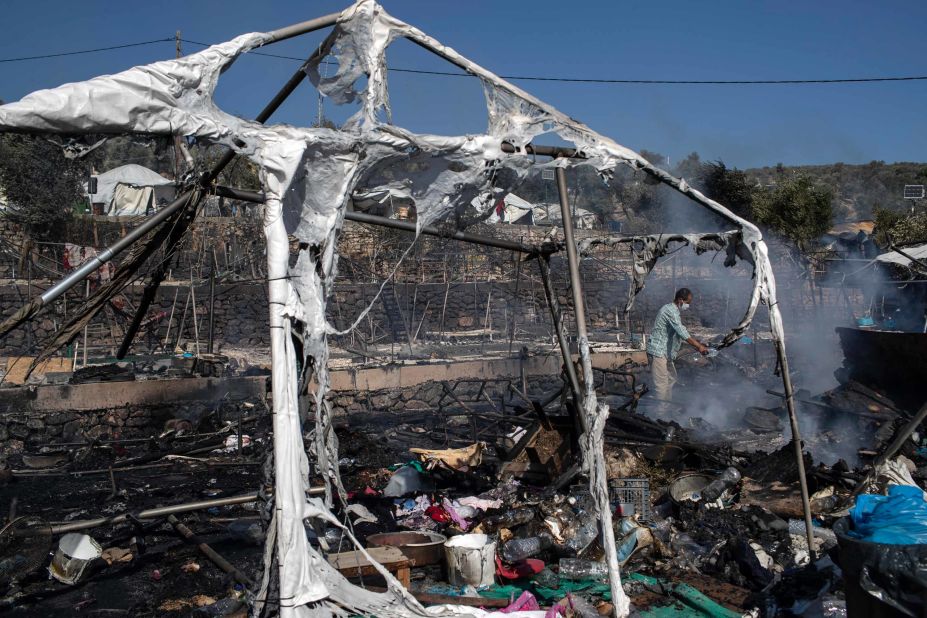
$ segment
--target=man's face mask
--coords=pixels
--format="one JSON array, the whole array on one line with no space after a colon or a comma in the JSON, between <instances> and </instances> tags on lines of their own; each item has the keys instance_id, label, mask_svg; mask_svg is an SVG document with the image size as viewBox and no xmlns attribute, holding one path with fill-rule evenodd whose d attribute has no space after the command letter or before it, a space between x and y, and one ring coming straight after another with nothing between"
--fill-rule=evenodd
<instances>
[{"instance_id":1,"label":"man's face mask","mask_svg":"<svg viewBox=\"0 0 927 618\"><path fill-rule=\"evenodd\" d=\"M689 309L690 306L689 303L683 302L680 308L680 309L684 311Z\"/></svg>"}]
</instances>

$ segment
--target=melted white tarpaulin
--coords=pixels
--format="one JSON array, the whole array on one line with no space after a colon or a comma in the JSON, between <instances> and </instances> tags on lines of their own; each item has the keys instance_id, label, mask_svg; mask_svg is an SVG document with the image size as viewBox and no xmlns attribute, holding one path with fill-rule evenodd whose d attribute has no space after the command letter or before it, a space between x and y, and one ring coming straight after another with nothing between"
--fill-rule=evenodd
<instances>
[{"instance_id":1,"label":"melted white tarpaulin","mask_svg":"<svg viewBox=\"0 0 927 618\"><path fill-rule=\"evenodd\" d=\"M755 266L755 284L746 323L762 300L769 304L774 337L783 338L766 246L757 228L616 142L598 134L387 13L372 0L361 0L344 11L307 72L320 91L336 103L359 104L359 109L340 130L259 124L232 116L215 105L213 95L219 76L240 54L272 40L268 34L247 34L180 59L165 61L32 94L18 102L0 107L0 130L76 133L141 133L187 136L226 146L260 166L266 201L265 211L273 365L276 555L279 567L281 616L325 616L358 613L376 616L487 615L468 607L424 608L383 569L389 590L376 594L349 584L307 541L303 520L318 519L338 524L329 508L341 489L337 466L337 445L324 395L329 387L326 335L334 330L326 321L326 302L337 270L336 239L354 188L376 191L382 171L401 164L416 163L400 193L414 201L419 225L426 225L452 212L472 209L471 202L491 209L494 183L504 168L522 177L533 163L523 148L538 135L551 132L574 145L583 159L559 159L547 165L592 165L607 179L620 163L638 169L669 185L728 220L737 229L737 252ZM390 124L385 49L398 37L409 38L482 79L489 121L486 134L454 137L416 134ZM627 615L629 603L622 590L612 530L602 453L607 407L597 403L592 380L585 381L583 460L599 508L617 615ZM308 383L298 366L314 371L315 442L311 453L315 470L330 482L325 502L307 499L309 460L304 449L298 410L299 385ZM295 233L304 248L290 269L287 233ZM592 374L587 340L579 342L584 375ZM322 62L334 62L339 69L324 78L318 68ZM298 365L294 338L301 340L303 357ZM503 142L515 146L515 153L503 152Z\"/></svg>"}]
</instances>

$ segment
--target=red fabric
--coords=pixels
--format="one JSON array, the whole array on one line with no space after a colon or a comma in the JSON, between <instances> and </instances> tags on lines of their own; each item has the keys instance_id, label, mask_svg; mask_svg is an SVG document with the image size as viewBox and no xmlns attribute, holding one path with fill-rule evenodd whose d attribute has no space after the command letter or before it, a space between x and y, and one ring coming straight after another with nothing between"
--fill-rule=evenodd
<instances>
[{"instance_id":1,"label":"red fabric","mask_svg":"<svg viewBox=\"0 0 927 618\"><path fill-rule=\"evenodd\" d=\"M496 560L496 574L503 578L512 580L525 578L536 574L543 570L545 563L541 560L529 558L506 566L497 555Z\"/></svg>"},{"instance_id":2,"label":"red fabric","mask_svg":"<svg viewBox=\"0 0 927 618\"><path fill-rule=\"evenodd\" d=\"M445 524L449 523L452 518L444 508L436 505L432 505L425 510L425 514L429 516L434 521L438 523Z\"/></svg>"}]
</instances>

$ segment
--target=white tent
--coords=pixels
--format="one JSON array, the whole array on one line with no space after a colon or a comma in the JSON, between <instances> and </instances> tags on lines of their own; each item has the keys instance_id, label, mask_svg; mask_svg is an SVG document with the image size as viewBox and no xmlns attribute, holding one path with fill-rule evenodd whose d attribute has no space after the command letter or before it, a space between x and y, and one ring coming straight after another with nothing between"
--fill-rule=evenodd
<instances>
[{"instance_id":1,"label":"white tent","mask_svg":"<svg viewBox=\"0 0 927 618\"><path fill-rule=\"evenodd\" d=\"M526 225L532 225L534 222L534 212L535 206L531 203L521 198L513 193L509 193L503 198L504 217L503 221L506 223Z\"/></svg>"},{"instance_id":2,"label":"white tent","mask_svg":"<svg viewBox=\"0 0 927 618\"><path fill-rule=\"evenodd\" d=\"M911 266L912 260L908 256L920 262L927 262L927 244L913 246L900 248L904 255L896 251L889 251L881 254L876 257L876 261L883 263L890 263L902 266Z\"/></svg>"},{"instance_id":3,"label":"white tent","mask_svg":"<svg viewBox=\"0 0 927 618\"><path fill-rule=\"evenodd\" d=\"M527 225L562 225L560 203L550 204L534 204L513 193L508 193L502 200L502 204L498 205L492 216L485 222L490 223L501 223ZM577 229L595 229L599 225L597 215L593 212L582 208L572 207L574 224ZM474 199L473 206L478 207L478 200Z\"/></svg>"},{"instance_id":4,"label":"white tent","mask_svg":"<svg viewBox=\"0 0 927 618\"><path fill-rule=\"evenodd\" d=\"M133 216L144 215L158 204L161 199L171 201L175 195L175 186L174 182L143 166L134 164L128 164L108 171L96 176L97 182L96 193L88 196L91 203L104 205L104 213L108 215L124 215Z\"/></svg>"},{"instance_id":5,"label":"white tent","mask_svg":"<svg viewBox=\"0 0 927 618\"><path fill-rule=\"evenodd\" d=\"M534 219L535 223L543 225L562 225L561 209L560 204L538 204L534 210ZM598 225L598 218L596 214L586 209L572 206L571 207L575 229L595 229Z\"/></svg>"}]
</instances>

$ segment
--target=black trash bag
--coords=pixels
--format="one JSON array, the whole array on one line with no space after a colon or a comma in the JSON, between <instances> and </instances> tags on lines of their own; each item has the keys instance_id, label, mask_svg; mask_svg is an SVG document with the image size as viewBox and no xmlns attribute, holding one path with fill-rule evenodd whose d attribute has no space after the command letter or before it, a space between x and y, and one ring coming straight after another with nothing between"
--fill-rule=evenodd
<instances>
[{"instance_id":1,"label":"black trash bag","mask_svg":"<svg viewBox=\"0 0 927 618\"><path fill-rule=\"evenodd\" d=\"M927 545L895 545L874 543L853 538L847 534L853 524L849 518L844 518L835 523L833 528L838 540L840 566L843 571L846 589L848 618L888 616L923 616L927 611Z\"/></svg>"}]
</instances>

